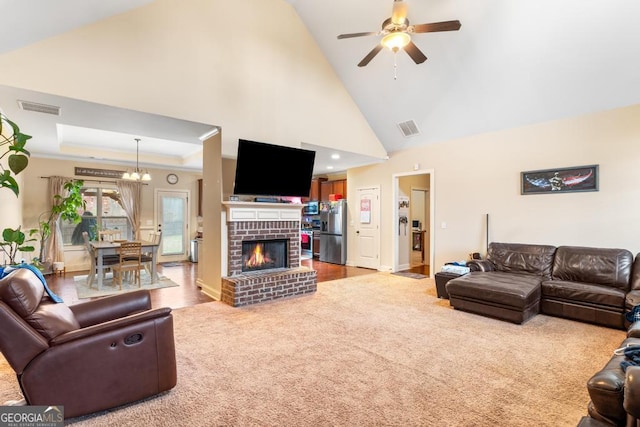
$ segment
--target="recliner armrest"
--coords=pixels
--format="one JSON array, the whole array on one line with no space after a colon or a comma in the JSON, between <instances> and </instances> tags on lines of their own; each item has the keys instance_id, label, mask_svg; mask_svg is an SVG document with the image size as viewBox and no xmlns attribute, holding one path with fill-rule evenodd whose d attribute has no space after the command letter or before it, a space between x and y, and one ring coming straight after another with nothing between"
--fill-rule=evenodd
<instances>
[{"instance_id":1,"label":"recliner armrest","mask_svg":"<svg viewBox=\"0 0 640 427\"><path fill-rule=\"evenodd\" d=\"M143 311L152 309L151 304L150 294L148 290L137 290L137 291L119 294L85 302L69 306L81 328L110 321Z\"/></svg>"},{"instance_id":2,"label":"recliner armrest","mask_svg":"<svg viewBox=\"0 0 640 427\"><path fill-rule=\"evenodd\" d=\"M625 377L624 396L624 403L623 403L625 411L634 418L640 418L640 366L629 366L626 371Z\"/></svg>"},{"instance_id":3,"label":"recliner armrest","mask_svg":"<svg viewBox=\"0 0 640 427\"><path fill-rule=\"evenodd\" d=\"M493 264L487 260L470 260L472 261L467 261L467 265L470 269L470 271L484 271L482 272L489 271L494 271Z\"/></svg>"},{"instance_id":4,"label":"recliner armrest","mask_svg":"<svg viewBox=\"0 0 640 427\"><path fill-rule=\"evenodd\" d=\"M627 331L627 337L634 338L640 338L640 321L636 321L630 325Z\"/></svg>"},{"instance_id":5,"label":"recliner armrest","mask_svg":"<svg viewBox=\"0 0 640 427\"><path fill-rule=\"evenodd\" d=\"M82 328L62 334L50 341L51 346L60 345L71 341L83 339L92 336L105 332L116 330L148 320L170 316L171 308L164 307L135 314Z\"/></svg>"}]
</instances>

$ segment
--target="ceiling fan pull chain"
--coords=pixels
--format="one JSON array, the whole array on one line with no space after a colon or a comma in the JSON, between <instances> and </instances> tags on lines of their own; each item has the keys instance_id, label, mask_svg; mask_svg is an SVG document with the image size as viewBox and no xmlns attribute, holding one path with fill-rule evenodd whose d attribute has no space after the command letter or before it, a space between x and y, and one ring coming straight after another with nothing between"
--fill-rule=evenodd
<instances>
[{"instance_id":1,"label":"ceiling fan pull chain","mask_svg":"<svg viewBox=\"0 0 640 427\"><path fill-rule=\"evenodd\" d=\"M394 80L397 80L397 52L394 52Z\"/></svg>"}]
</instances>

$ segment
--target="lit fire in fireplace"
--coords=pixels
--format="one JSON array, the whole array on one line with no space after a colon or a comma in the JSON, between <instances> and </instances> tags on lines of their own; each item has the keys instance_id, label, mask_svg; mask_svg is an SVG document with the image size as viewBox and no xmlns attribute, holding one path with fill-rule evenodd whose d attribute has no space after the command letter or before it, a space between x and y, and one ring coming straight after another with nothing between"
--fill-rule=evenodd
<instances>
[{"instance_id":1,"label":"lit fire in fireplace","mask_svg":"<svg viewBox=\"0 0 640 427\"><path fill-rule=\"evenodd\" d=\"M249 268L258 268L266 264L272 263L271 259L263 254L264 246L263 244L256 244L253 252L250 257L247 261L245 265Z\"/></svg>"}]
</instances>

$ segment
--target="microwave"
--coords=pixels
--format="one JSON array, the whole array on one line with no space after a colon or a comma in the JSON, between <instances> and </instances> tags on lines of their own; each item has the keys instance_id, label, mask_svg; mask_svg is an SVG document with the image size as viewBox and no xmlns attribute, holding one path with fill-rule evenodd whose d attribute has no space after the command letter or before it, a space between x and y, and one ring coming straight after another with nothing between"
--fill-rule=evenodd
<instances>
[{"instance_id":1,"label":"microwave","mask_svg":"<svg viewBox=\"0 0 640 427\"><path fill-rule=\"evenodd\" d=\"M319 203L316 201L311 201L306 204L303 208L303 214L306 215L318 215L319 213Z\"/></svg>"}]
</instances>

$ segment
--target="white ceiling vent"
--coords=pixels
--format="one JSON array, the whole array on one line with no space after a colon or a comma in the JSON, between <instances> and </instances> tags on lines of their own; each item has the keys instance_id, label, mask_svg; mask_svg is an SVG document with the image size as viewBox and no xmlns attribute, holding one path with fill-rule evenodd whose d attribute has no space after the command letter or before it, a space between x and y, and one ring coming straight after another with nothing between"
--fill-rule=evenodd
<instances>
[{"instance_id":1,"label":"white ceiling vent","mask_svg":"<svg viewBox=\"0 0 640 427\"><path fill-rule=\"evenodd\" d=\"M37 112L59 116L60 116L61 107L44 104L37 103L28 101L18 100L19 107L23 110Z\"/></svg>"},{"instance_id":2,"label":"white ceiling vent","mask_svg":"<svg viewBox=\"0 0 640 427\"><path fill-rule=\"evenodd\" d=\"M420 132L418 128L416 123L412 120L407 121L403 122L397 124L400 129L402 133L405 137L411 137L420 134Z\"/></svg>"}]
</instances>

